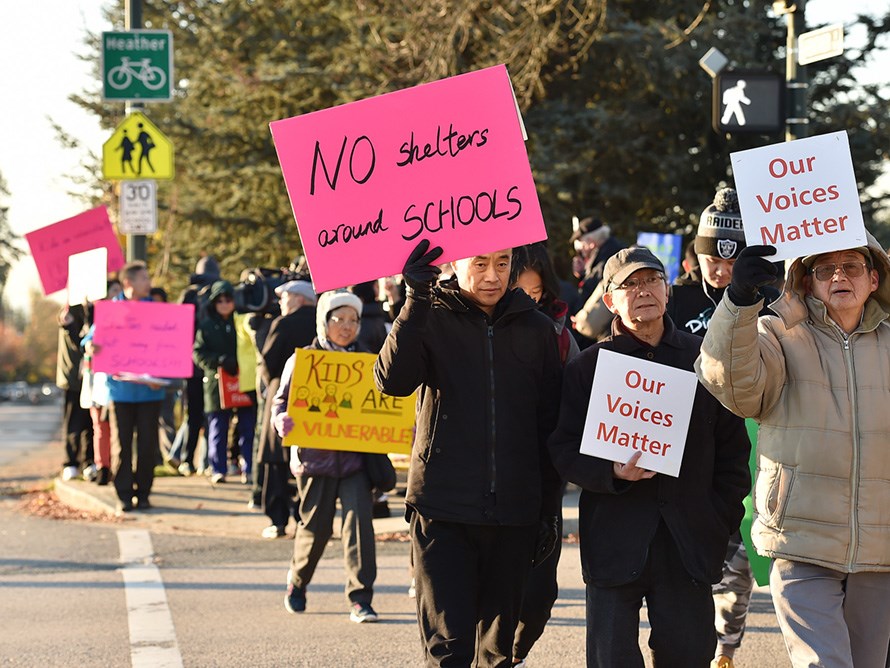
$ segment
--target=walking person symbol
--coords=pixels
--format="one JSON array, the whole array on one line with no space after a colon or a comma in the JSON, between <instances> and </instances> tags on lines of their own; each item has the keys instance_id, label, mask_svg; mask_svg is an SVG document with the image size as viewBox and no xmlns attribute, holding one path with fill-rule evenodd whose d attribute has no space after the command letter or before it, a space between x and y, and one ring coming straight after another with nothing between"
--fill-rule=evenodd
<instances>
[{"instance_id":1,"label":"walking person symbol","mask_svg":"<svg viewBox=\"0 0 890 668\"><path fill-rule=\"evenodd\" d=\"M734 115L739 126L744 126L746 122L744 111L741 105L750 105L751 101L745 94L746 81L741 79L737 81L736 85L724 91L722 98L722 102L725 108L721 120L721 124L728 124Z\"/></svg>"},{"instance_id":2,"label":"walking person symbol","mask_svg":"<svg viewBox=\"0 0 890 668\"><path fill-rule=\"evenodd\" d=\"M127 136L127 130L123 130L123 137L117 149L122 152L121 161L121 172L126 174L126 168L128 164L131 172L136 172L132 163L132 156L135 145L131 139Z\"/></svg>"},{"instance_id":3,"label":"walking person symbol","mask_svg":"<svg viewBox=\"0 0 890 668\"><path fill-rule=\"evenodd\" d=\"M156 171L151 162L149 153L155 146L155 144L151 137L144 128L144 124L140 122L138 125L140 131L137 137L137 141L141 148L138 165L138 174L142 175L142 166L143 160L147 162L149 168L152 172Z\"/></svg>"}]
</instances>

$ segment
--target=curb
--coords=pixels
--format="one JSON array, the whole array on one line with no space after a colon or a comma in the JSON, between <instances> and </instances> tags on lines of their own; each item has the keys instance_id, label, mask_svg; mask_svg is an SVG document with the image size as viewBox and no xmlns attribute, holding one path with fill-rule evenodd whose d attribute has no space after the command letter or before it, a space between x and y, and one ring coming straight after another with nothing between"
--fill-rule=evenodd
<instances>
[{"instance_id":1,"label":"curb","mask_svg":"<svg viewBox=\"0 0 890 668\"><path fill-rule=\"evenodd\" d=\"M117 511L116 504L110 503L98 497L94 494L88 493L69 483L58 477L53 480L53 487L56 494L61 502L73 508L85 511L113 515L120 515Z\"/></svg>"}]
</instances>

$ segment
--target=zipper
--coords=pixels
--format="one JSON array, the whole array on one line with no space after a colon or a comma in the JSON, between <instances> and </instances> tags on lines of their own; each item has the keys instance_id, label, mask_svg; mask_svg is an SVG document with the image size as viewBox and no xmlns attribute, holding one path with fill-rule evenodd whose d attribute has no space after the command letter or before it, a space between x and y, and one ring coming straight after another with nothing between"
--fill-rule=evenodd
<instances>
[{"instance_id":1,"label":"zipper","mask_svg":"<svg viewBox=\"0 0 890 668\"><path fill-rule=\"evenodd\" d=\"M491 467L490 482L490 492L493 496L496 491L496 435L495 392L494 356L493 345L493 325L489 324L487 328L488 341L488 358L490 389L490 463Z\"/></svg>"},{"instance_id":2,"label":"zipper","mask_svg":"<svg viewBox=\"0 0 890 668\"><path fill-rule=\"evenodd\" d=\"M851 493L852 498L850 512L850 546L848 554L847 570L850 571L856 559L855 556L858 550L858 514L857 510L859 497L859 451L860 447L858 411L858 394L855 377L852 352L849 339L846 333L842 332L843 349L846 366L848 387L850 388L850 395L852 418L852 431L853 443L851 471Z\"/></svg>"}]
</instances>

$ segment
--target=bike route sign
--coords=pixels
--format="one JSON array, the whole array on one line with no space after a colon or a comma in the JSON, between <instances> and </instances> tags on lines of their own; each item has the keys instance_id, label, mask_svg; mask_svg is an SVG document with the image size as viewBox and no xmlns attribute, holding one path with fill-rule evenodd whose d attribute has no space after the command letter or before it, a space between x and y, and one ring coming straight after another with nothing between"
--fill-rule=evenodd
<instances>
[{"instance_id":1,"label":"bike route sign","mask_svg":"<svg viewBox=\"0 0 890 668\"><path fill-rule=\"evenodd\" d=\"M102 32L102 59L103 99L107 101L127 100L148 102L155 101L168 101L172 98L173 62L172 32L165 30L139 30Z\"/></svg>"}]
</instances>

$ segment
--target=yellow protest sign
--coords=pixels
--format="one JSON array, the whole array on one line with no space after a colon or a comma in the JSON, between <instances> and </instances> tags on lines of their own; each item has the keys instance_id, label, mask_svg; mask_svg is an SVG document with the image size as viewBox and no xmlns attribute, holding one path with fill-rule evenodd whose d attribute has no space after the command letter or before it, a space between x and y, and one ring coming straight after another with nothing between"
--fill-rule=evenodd
<instances>
[{"instance_id":1,"label":"yellow protest sign","mask_svg":"<svg viewBox=\"0 0 890 668\"><path fill-rule=\"evenodd\" d=\"M104 178L110 180L149 179L172 179L174 175L172 142L141 112L132 112L117 127L109 140L104 143L102 149L102 169Z\"/></svg>"},{"instance_id":2,"label":"yellow protest sign","mask_svg":"<svg viewBox=\"0 0 890 668\"><path fill-rule=\"evenodd\" d=\"M284 445L297 445L302 447L376 453L410 453L414 429L415 395L407 397L394 397L378 392L374 386L373 371L376 355L364 353L348 353L298 348L290 388L287 412L294 421L295 427L283 440Z\"/></svg>"}]
</instances>

